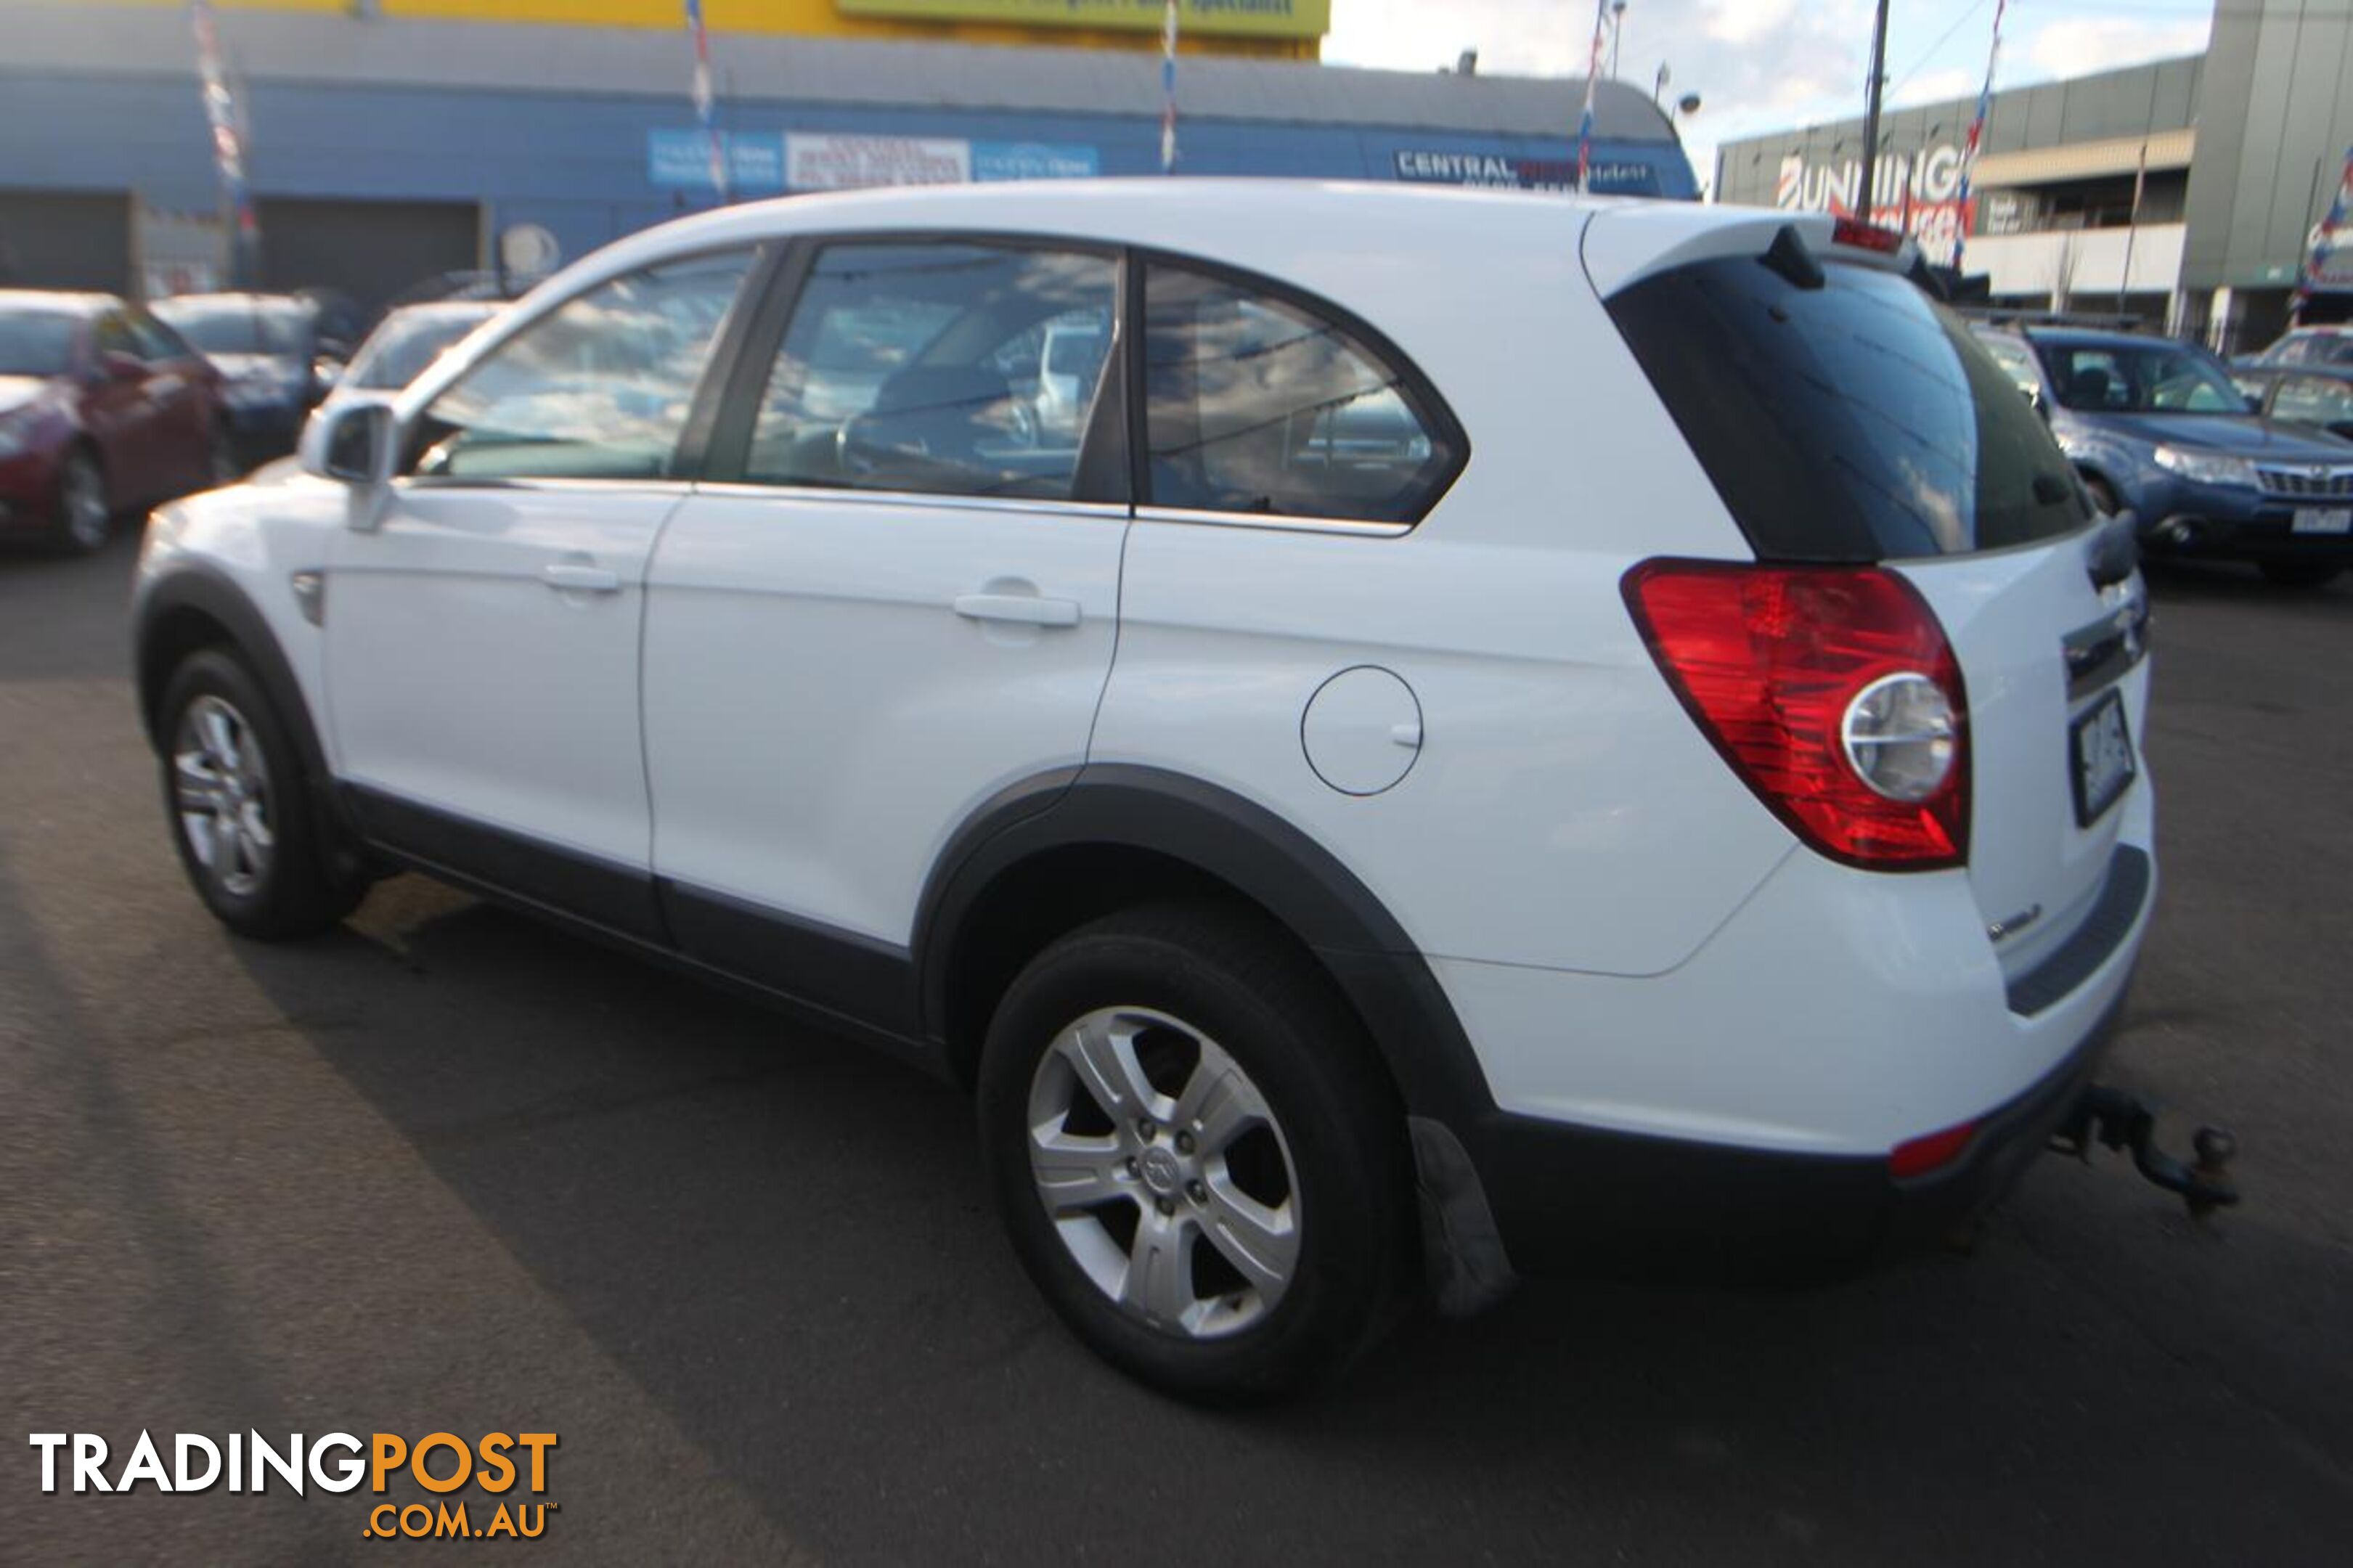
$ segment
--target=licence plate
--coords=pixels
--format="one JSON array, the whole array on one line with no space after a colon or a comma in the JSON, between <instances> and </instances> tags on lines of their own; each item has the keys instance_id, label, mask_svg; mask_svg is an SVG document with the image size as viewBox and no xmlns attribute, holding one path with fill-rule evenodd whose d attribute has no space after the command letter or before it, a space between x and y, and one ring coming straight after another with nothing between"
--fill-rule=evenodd
<instances>
[{"instance_id":1,"label":"licence plate","mask_svg":"<svg viewBox=\"0 0 2353 1568\"><path fill-rule=\"evenodd\" d=\"M2295 511L2291 523L2291 532L2298 534L2346 534L2353 531L2353 509L2344 508L2302 509Z\"/></svg>"},{"instance_id":2,"label":"licence plate","mask_svg":"<svg viewBox=\"0 0 2353 1568\"><path fill-rule=\"evenodd\" d=\"M2076 818L2079 826L2089 826L2115 804L2137 776L2137 764L2131 742L2126 714L2121 692L2109 691L2071 726L2072 773Z\"/></svg>"}]
</instances>

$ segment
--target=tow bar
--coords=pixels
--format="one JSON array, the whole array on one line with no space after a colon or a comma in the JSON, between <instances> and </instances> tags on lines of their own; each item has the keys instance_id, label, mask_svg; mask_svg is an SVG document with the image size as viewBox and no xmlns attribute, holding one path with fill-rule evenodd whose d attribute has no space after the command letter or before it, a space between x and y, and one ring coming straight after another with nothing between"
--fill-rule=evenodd
<instances>
[{"instance_id":1,"label":"tow bar","mask_svg":"<svg viewBox=\"0 0 2353 1568\"><path fill-rule=\"evenodd\" d=\"M2112 1151L2130 1149L2137 1172L2148 1182L2181 1196L2193 1218L2204 1219L2214 1208L2238 1205L2241 1195L2225 1169L2237 1152L2236 1139L2227 1129L2201 1125L2192 1136L2195 1163L2187 1164L2158 1148L2155 1142L2156 1108L2130 1092L2110 1085L2095 1084L2085 1089L2051 1142L2050 1150L2088 1161L2094 1142Z\"/></svg>"}]
</instances>

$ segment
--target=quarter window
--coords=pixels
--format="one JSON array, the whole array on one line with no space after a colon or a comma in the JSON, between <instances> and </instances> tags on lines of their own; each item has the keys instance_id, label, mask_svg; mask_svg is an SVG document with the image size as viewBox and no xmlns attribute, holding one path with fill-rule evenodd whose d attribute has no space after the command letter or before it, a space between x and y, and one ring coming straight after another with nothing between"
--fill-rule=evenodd
<instances>
[{"instance_id":1,"label":"quarter window","mask_svg":"<svg viewBox=\"0 0 2353 1568\"><path fill-rule=\"evenodd\" d=\"M753 483L1050 500L1071 500L1116 318L1119 267L1106 255L969 243L839 244L819 250L797 300L755 418L744 476Z\"/></svg>"},{"instance_id":2,"label":"quarter window","mask_svg":"<svg viewBox=\"0 0 2353 1568\"><path fill-rule=\"evenodd\" d=\"M649 479L674 476L679 441L713 344L752 264L748 252L682 260L615 279L563 304L505 342L424 411L415 438L413 471L422 476L472 479Z\"/></svg>"},{"instance_id":3,"label":"quarter window","mask_svg":"<svg viewBox=\"0 0 2353 1568\"><path fill-rule=\"evenodd\" d=\"M1418 521L1460 465L1457 447L1434 423L1399 370L1338 323L1304 306L1242 284L1169 264L1145 268L1145 384L1149 498L1155 505L1184 509L1396 522Z\"/></svg>"}]
</instances>

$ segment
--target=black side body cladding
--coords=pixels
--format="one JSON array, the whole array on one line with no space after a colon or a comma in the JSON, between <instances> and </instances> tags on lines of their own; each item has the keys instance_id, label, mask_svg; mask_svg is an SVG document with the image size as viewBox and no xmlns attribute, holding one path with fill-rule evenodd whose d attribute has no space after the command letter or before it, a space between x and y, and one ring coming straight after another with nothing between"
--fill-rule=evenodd
<instances>
[{"instance_id":1,"label":"black side body cladding","mask_svg":"<svg viewBox=\"0 0 2353 1568\"><path fill-rule=\"evenodd\" d=\"M1313 950L1361 1016L1412 1110L1452 1122L1493 1103L1475 1056L1436 979L1397 922L1354 875L1321 846L1266 809L1215 786L1168 771L1122 764L1096 764L1001 795L958 835L931 878L917 912L914 950L927 1032L939 1038L948 1016L950 963L955 941L996 880L1035 856L1070 847L1136 849L1166 856L1230 887L1277 918Z\"/></svg>"},{"instance_id":2,"label":"black side body cladding","mask_svg":"<svg viewBox=\"0 0 2353 1568\"><path fill-rule=\"evenodd\" d=\"M227 640L259 680L296 745L305 779L310 782L322 850L330 864L349 863L348 820L332 786L323 750L300 682L264 616L238 584L209 564L185 561L143 588L133 608L133 679L142 721L153 747L161 753L169 743L157 705L179 659L198 647Z\"/></svg>"}]
</instances>

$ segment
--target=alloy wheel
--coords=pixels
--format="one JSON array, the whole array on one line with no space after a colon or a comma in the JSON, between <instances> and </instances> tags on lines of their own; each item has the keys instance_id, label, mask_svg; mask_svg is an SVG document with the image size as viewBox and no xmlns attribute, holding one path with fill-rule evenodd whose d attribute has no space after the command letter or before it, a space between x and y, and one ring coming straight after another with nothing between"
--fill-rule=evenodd
<instances>
[{"instance_id":1,"label":"alloy wheel","mask_svg":"<svg viewBox=\"0 0 2353 1568\"><path fill-rule=\"evenodd\" d=\"M1284 1135L1263 1095L1233 1058L1200 1030L1155 1009L1124 1005L1093 1010L1060 1031L1034 1070L1028 1103L1028 1151L1035 1190L1070 1257L1100 1291L1125 1314L1161 1331L1198 1341L1226 1337L1261 1321L1279 1305L1297 1272L1302 1230L1296 1171Z\"/></svg>"},{"instance_id":2,"label":"alloy wheel","mask_svg":"<svg viewBox=\"0 0 2353 1568\"><path fill-rule=\"evenodd\" d=\"M231 703L207 693L189 703L179 724L174 756L174 795L180 825L195 859L223 891L240 898L252 895L267 874L275 846L267 769L259 743L248 721Z\"/></svg>"}]
</instances>

